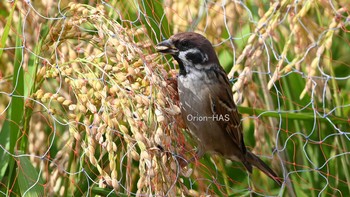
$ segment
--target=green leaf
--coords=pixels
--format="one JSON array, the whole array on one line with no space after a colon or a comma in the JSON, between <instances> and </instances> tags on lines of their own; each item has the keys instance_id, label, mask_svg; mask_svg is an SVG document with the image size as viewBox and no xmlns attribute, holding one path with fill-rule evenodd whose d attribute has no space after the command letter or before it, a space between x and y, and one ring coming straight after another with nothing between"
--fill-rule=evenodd
<instances>
[{"instance_id":1,"label":"green leaf","mask_svg":"<svg viewBox=\"0 0 350 197\"><path fill-rule=\"evenodd\" d=\"M233 61L233 57L231 53L226 50L224 50L219 53L219 59L220 63L224 69L227 73L231 70Z\"/></svg>"},{"instance_id":2,"label":"green leaf","mask_svg":"<svg viewBox=\"0 0 350 197\"><path fill-rule=\"evenodd\" d=\"M40 175L29 160L29 157L21 157L19 158L20 164L18 168L17 167L18 180L18 184L21 194L21 196L35 197L39 196L43 196L44 192L44 190L43 186L44 182L41 178Z\"/></svg>"},{"instance_id":3,"label":"green leaf","mask_svg":"<svg viewBox=\"0 0 350 197\"><path fill-rule=\"evenodd\" d=\"M3 178L5 175L8 165L9 161L9 157L8 153L3 150L4 149L9 150L10 145L9 140L10 131L9 126L9 121L4 121L0 134L0 145L2 146L0 149L0 180L3 180Z\"/></svg>"},{"instance_id":4,"label":"green leaf","mask_svg":"<svg viewBox=\"0 0 350 197\"><path fill-rule=\"evenodd\" d=\"M0 134L1 140L0 142L3 148L6 148L10 153L14 153L15 148L17 144L18 137L21 132L22 123L24 110L24 80L22 64L23 57L22 53L24 49L19 46L22 46L21 34L22 24L21 19L17 25L16 45L17 47L15 51L13 75L12 84L13 82L13 92L9 96L11 97L7 115L2 129ZM2 181L8 169L7 187L10 188L12 183L17 176L12 173L16 165L14 161L9 159L9 153L0 148L0 157L1 159L0 164L1 168L0 175L0 180Z\"/></svg>"},{"instance_id":5,"label":"green leaf","mask_svg":"<svg viewBox=\"0 0 350 197\"><path fill-rule=\"evenodd\" d=\"M0 60L3 52L3 49L8 38L8 35L11 28L12 18L13 20L13 14L16 7L17 0L12 4L12 8L11 10L8 19L7 17L7 21L3 32L1 37L0 44Z\"/></svg>"},{"instance_id":6,"label":"green leaf","mask_svg":"<svg viewBox=\"0 0 350 197\"><path fill-rule=\"evenodd\" d=\"M162 35L169 37L172 32L171 27L172 26L169 26L168 20L164 12L162 1L143 0L145 1L142 1L142 6L144 10L144 14L141 14L143 23L144 23L147 30L148 34L153 42L157 44L158 40L162 38Z\"/></svg>"},{"instance_id":7,"label":"green leaf","mask_svg":"<svg viewBox=\"0 0 350 197\"><path fill-rule=\"evenodd\" d=\"M288 119L293 120L300 120L311 121L315 119L318 121L325 122L329 122L330 119L334 124L344 124L344 125L348 124L346 117L330 116L327 117L329 120L320 116L315 116L312 112L308 113L300 113L285 111L277 112L279 111L272 111L254 108L238 106L238 109L240 113L264 117L271 117Z\"/></svg>"}]
</instances>

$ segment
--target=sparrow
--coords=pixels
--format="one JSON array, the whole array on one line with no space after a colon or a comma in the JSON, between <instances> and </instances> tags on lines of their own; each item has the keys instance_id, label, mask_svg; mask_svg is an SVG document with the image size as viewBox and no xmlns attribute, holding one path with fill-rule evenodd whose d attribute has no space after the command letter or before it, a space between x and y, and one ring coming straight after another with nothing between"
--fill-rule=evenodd
<instances>
[{"instance_id":1,"label":"sparrow","mask_svg":"<svg viewBox=\"0 0 350 197\"><path fill-rule=\"evenodd\" d=\"M211 153L218 154L230 160L242 162L247 170L252 174L252 166L256 167L280 185L282 183L274 171L258 157L247 149L244 143L243 136L243 130L240 115L234 102L229 80L224 70L221 66L212 44L205 37L200 34L192 32L182 32L174 35L156 45L156 50L161 53L166 54L170 54L177 62L179 66L179 74L177 79L181 113L187 127L197 143L197 158L201 158L206 152Z\"/></svg>"}]
</instances>

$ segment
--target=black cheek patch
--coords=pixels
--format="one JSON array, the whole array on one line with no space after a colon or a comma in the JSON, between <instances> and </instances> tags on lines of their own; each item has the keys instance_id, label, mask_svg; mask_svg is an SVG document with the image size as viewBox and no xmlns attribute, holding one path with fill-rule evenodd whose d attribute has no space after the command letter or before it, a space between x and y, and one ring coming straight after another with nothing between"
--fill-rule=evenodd
<instances>
[{"instance_id":1,"label":"black cheek patch","mask_svg":"<svg viewBox=\"0 0 350 197\"><path fill-rule=\"evenodd\" d=\"M186 59L190 61L194 64L198 64L203 62L203 57L201 53L187 53L186 55Z\"/></svg>"}]
</instances>

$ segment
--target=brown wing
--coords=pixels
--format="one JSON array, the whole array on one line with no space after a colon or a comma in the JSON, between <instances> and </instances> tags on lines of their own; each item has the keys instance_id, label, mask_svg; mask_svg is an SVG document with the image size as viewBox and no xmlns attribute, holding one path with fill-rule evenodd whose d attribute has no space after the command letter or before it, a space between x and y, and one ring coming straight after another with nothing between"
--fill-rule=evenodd
<instances>
[{"instance_id":1,"label":"brown wing","mask_svg":"<svg viewBox=\"0 0 350 197\"><path fill-rule=\"evenodd\" d=\"M242 128L240 115L237 110L237 108L233 100L233 97L228 78L224 70L220 68L216 68L219 69L215 73L215 78L217 78L217 83L213 84L210 89L210 93L209 98L211 102L211 109L213 113L219 117L224 117L223 119L219 119L220 127L228 133L230 137L238 147L239 147L243 154L246 154L246 149L243 138Z\"/></svg>"}]
</instances>

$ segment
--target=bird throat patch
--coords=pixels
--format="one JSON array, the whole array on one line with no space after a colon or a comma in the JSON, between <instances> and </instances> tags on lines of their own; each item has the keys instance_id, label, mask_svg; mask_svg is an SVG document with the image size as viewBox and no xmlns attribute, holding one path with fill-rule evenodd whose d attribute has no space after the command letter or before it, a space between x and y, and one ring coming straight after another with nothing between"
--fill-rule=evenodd
<instances>
[{"instance_id":1,"label":"bird throat patch","mask_svg":"<svg viewBox=\"0 0 350 197\"><path fill-rule=\"evenodd\" d=\"M202 64L209 60L207 54L203 53L198 49L197 48L193 48L185 51L180 51L178 58L181 59L185 66L186 65L193 65L191 66L198 64Z\"/></svg>"},{"instance_id":2,"label":"bird throat patch","mask_svg":"<svg viewBox=\"0 0 350 197\"><path fill-rule=\"evenodd\" d=\"M199 64L204 62L205 60L205 59L202 54L203 53L198 52L192 53L193 52L188 52L185 56L188 61L192 62L192 64Z\"/></svg>"}]
</instances>

